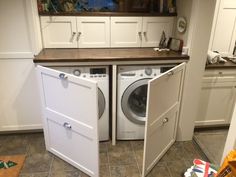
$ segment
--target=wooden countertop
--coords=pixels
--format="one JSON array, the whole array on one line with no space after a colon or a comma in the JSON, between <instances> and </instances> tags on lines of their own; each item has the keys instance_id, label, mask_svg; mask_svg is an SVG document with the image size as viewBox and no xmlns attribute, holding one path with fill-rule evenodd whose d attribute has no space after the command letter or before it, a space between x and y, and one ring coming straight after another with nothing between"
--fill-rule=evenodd
<instances>
[{"instance_id":1,"label":"wooden countertop","mask_svg":"<svg viewBox=\"0 0 236 177\"><path fill-rule=\"evenodd\" d=\"M234 63L226 58L223 58L227 60L227 62L226 63L222 63L212 64L206 65L206 67L204 68L209 69L231 69L236 68L236 63Z\"/></svg>"},{"instance_id":2,"label":"wooden countertop","mask_svg":"<svg viewBox=\"0 0 236 177\"><path fill-rule=\"evenodd\" d=\"M153 48L121 48L117 49L111 48L108 48L104 49L43 49L34 59L34 63L53 62L84 62L107 61L132 61L155 60L181 60L185 61L189 60L189 56L185 55L181 55L181 53L176 52L172 51L166 52L167 51L158 52L153 50Z\"/></svg>"}]
</instances>

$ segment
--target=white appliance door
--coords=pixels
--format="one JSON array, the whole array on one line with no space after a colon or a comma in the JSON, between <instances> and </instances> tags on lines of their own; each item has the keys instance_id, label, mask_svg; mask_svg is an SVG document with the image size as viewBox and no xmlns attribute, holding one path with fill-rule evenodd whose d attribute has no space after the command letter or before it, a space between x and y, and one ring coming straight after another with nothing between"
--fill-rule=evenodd
<instances>
[{"instance_id":1,"label":"white appliance door","mask_svg":"<svg viewBox=\"0 0 236 177\"><path fill-rule=\"evenodd\" d=\"M99 152L98 129L98 90L97 83L94 81L88 80L81 78L55 70L47 68L41 66L37 66L38 77L41 95L45 138L47 150L79 169L90 176L95 177L99 177Z\"/></svg>"},{"instance_id":2,"label":"white appliance door","mask_svg":"<svg viewBox=\"0 0 236 177\"><path fill-rule=\"evenodd\" d=\"M156 77L148 82L147 108L147 112L146 114L147 118L145 126L144 151L143 162L143 166L142 177L146 176L165 153L171 146L175 142L176 136L176 132L178 120L180 103L181 101L182 89L185 67L185 62L179 65Z\"/></svg>"}]
</instances>

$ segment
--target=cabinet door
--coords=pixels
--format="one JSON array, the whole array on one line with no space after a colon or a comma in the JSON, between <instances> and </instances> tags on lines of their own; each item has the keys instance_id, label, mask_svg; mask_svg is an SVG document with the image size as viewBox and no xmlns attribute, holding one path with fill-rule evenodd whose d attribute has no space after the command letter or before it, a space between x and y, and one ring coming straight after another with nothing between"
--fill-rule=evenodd
<instances>
[{"instance_id":1,"label":"cabinet door","mask_svg":"<svg viewBox=\"0 0 236 177\"><path fill-rule=\"evenodd\" d=\"M197 120L195 121L195 125L200 126L208 125L212 125L229 124L230 122L233 109L235 100L235 82L212 82L208 83L203 83L200 98L199 108L198 111Z\"/></svg>"},{"instance_id":2,"label":"cabinet door","mask_svg":"<svg viewBox=\"0 0 236 177\"><path fill-rule=\"evenodd\" d=\"M110 47L110 17L77 17L77 27L78 31L77 38L79 44L79 48L99 48Z\"/></svg>"},{"instance_id":3,"label":"cabinet door","mask_svg":"<svg viewBox=\"0 0 236 177\"><path fill-rule=\"evenodd\" d=\"M172 36L173 26L174 18L172 17L143 17L143 26L142 35L143 33L142 47L157 47L159 44L163 30L165 33L167 38L170 38L168 37Z\"/></svg>"},{"instance_id":4,"label":"cabinet door","mask_svg":"<svg viewBox=\"0 0 236 177\"><path fill-rule=\"evenodd\" d=\"M76 22L76 18L74 17L65 17L55 16L51 16L49 17L41 17L41 25L42 33L44 48L77 48L76 34L77 32Z\"/></svg>"},{"instance_id":5,"label":"cabinet door","mask_svg":"<svg viewBox=\"0 0 236 177\"><path fill-rule=\"evenodd\" d=\"M142 17L111 17L111 47L140 47L141 45L142 35L141 30L142 32Z\"/></svg>"},{"instance_id":6,"label":"cabinet door","mask_svg":"<svg viewBox=\"0 0 236 177\"><path fill-rule=\"evenodd\" d=\"M142 177L146 176L164 154L171 146L175 142L179 111L181 101L182 89L184 75L185 63L182 63L174 68L149 81L148 84L147 109L147 118L145 128L144 154L143 161L143 166Z\"/></svg>"},{"instance_id":7,"label":"cabinet door","mask_svg":"<svg viewBox=\"0 0 236 177\"><path fill-rule=\"evenodd\" d=\"M213 35L212 48L210 48L214 51L217 51L223 55L223 56L232 55L235 42L236 38L236 27L235 29L236 21L236 1L234 0L221 0L221 2L216 22L215 28L213 31Z\"/></svg>"},{"instance_id":8,"label":"cabinet door","mask_svg":"<svg viewBox=\"0 0 236 177\"><path fill-rule=\"evenodd\" d=\"M39 66L37 67L39 84L41 92L44 130L46 145L47 150L76 167L85 173L93 177L97 177L99 174L99 159L98 128L98 97L97 93L98 89L96 82L88 80L54 70Z\"/></svg>"}]
</instances>

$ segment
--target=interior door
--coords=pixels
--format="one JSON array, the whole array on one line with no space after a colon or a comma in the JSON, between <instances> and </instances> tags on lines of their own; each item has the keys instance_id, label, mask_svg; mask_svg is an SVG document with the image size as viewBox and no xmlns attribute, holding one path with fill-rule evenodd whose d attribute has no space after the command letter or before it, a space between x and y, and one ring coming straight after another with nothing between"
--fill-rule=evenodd
<instances>
[{"instance_id":1,"label":"interior door","mask_svg":"<svg viewBox=\"0 0 236 177\"><path fill-rule=\"evenodd\" d=\"M95 177L99 176L99 155L98 132L98 87L96 82L68 74L55 70L47 68L41 66L37 66L39 84L41 93L44 130L46 145L47 150L51 152L79 169L90 176Z\"/></svg>"},{"instance_id":2,"label":"interior door","mask_svg":"<svg viewBox=\"0 0 236 177\"><path fill-rule=\"evenodd\" d=\"M182 90L183 79L184 77L185 63L179 65L158 76L154 78L148 82L147 108L147 112L146 114L147 118L145 128L144 148L143 167L142 175L143 177L147 175L164 154L171 146L175 142L176 136L176 132L180 106Z\"/></svg>"}]
</instances>

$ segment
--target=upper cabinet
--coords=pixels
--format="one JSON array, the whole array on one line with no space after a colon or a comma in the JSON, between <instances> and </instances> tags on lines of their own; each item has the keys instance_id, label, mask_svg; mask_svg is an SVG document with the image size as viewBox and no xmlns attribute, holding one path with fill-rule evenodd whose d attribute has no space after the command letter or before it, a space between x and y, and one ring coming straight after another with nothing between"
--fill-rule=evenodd
<instances>
[{"instance_id":1,"label":"upper cabinet","mask_svg":"<svg viewBox=\"0 0 236 177\"><path fill-rule=\"evenodd\" d=\"M211 39L210 50L215 51L217 51L224 56L230 55L234 54L233 53L236 37L236 29L235 25L236 19L236 1L234 0L221 0L215 14L215 21L213 26Z\"/></svg>"},{"instance_id":2,"label":"upper cabinet","mask_svg":"<svg viewBox=\"0 0 236 177\"><path fill-rule=\"evenodd\" d=\"M41 18L41 25L44 47L47 48L91 48L110 47L110 40L109 36L110 32L110 24L109 17L74 17L52 16L49 17L47 16Z\"/></svg>"},{"instance_id":3,"label":"upper cabinet","mask_svg":"<svg viewBox=\"0 0 236 177\"><path fill-rule=\"evenodd\" d=\"M157 47L161 38L161 35L163 31L166 33L167 37L170 37L172 34L174 18L172 17L111 17L111 47Z\"/></svg>"},{"instance_id":4,"label":"upper cabinet","mask_svg":"<svg viewBox=\"0 0 236 177\"><path fill-rule=\"evenodd\" d=\"M176 17L94 17L56 16L41 16L41 27L43 39L44 48L104 48L115 47L113 48L122 47L157 47L161 38L161 35L164 30L168 38L172 35L174 19Z\"/></svg>"}]
</instances>

